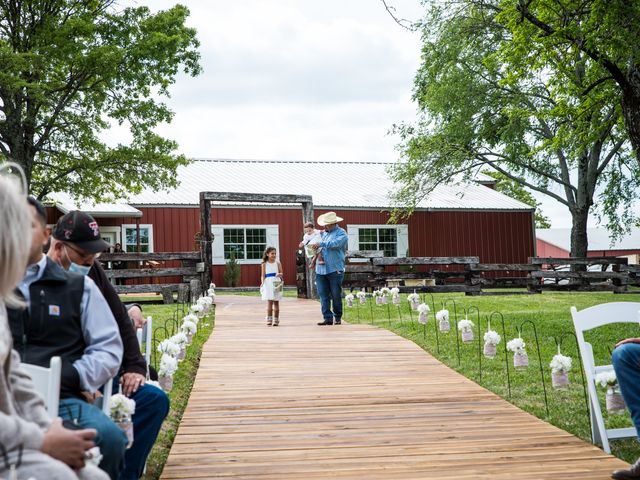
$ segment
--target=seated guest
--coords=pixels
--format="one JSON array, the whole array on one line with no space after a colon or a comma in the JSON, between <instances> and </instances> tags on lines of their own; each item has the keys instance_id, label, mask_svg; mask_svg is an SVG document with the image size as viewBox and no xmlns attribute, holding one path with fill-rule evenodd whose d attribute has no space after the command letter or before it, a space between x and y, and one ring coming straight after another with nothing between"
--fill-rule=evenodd
<instances>
[{"instance_id":1,"label":"seated guest","mask_svg":"<svg viewBox=\"0 0 640 480\"><path fill-rule=\"evenodd\" d=\"M8 317L15 347L22 361L48 367L51 356L60 356L62 360L61 387L59 413L62 418L82 428L92 428L97 430L96 442L103 456L100 466L114 480L118 478L123 468L125 448L127 443L126 435L93 403L100 387L117 373L122 357L122 344L116 323L107 303L93 281L85 275L85 270L71 258L77 259L76 249L80 243L86 252L101 252L106 244L100 237L95 222L89 222L83 217L72 217L57 230L47 256L41 253L47 237L45 210L40 203L30 198L30 217L32 221L32 241L26 274L19 285L17 293L27 304L27 309L8 309Z\"/></svg>"},{"instance_id":2,"label":"seated guest","mask_svg":"<svg viewBox=\"0 0 640 480\"><path fill-rule=\"evenodd\" d=\"M640 384L638 381L640 378L640 338L628 338L617 343L616 347L612 354L612 362L620 389L625 402L629 411L638 436L640 437ZM617 470L612 473L612 478L618 480L640 479L640 459L628 469L624 470Z\"/></svg>"},{"instance_id":3,"label":"seated guest","mask_svg":"<svg viewBox=\"0 0 640 480\"><path fill-rule=\"evenodd\" d=\"M125 306L121 301L99 262L90 256L80 245L76 245L76 250L71 259L86 268L90 268L89 277L93 279L105 298L116 320L124 347L123 358L119 373L122 393L136 401L135 412L132 417L134 433L134 442L125 455L125 467L120 477L121 480L136 480L142 476L146 460L158 435L163 422L169 411L169 399L161 389L151 385L145 385L147 366L144 358L141 353L135 330ZM81 212L72 212L61 218L54 233L58 232L58 226L66 223L65 217L73 214L85 216L93 220L90 216ZM134 310L134 314L142 320L142 315L138 305Z\"/></svg>"},{"instance_id":4,"label":"seated guest","mask_svg":"<svg viewBox=\"0 0 640 480\"><path fill-rule=\"evenodd\" d=\"M10 478L12 467L18 478L33 478L53 480L73 480L78 479L107 480L107 474L93 465L85 466L85 453L94 446L95 429L69 430L63 427L60 419L50 420L43 401L36 391L31 380L21 367L18 353L12 349L12 338L7 322L5 303L13 308L25 308L24 304L13 295L13 289L24 274L29 256L30 242L25 240L31 235L31 215L26 202L26 198L10 180L0 175L0 224L6 226L0 230L0 478Z\"/></svg>"}]
</instances>

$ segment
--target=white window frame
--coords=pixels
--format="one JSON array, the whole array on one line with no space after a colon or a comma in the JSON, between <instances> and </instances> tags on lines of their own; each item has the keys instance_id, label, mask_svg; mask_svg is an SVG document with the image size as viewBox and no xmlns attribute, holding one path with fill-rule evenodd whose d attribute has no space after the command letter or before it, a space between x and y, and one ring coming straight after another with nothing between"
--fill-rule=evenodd
<instances>
[{"instance_id":1,"label":"white window frame","mask_svg":"<svg viewBox=\"0 0 640 480\"><path fill-rule=\"evenodd\" d=\"M123 252L127 252L126 232L128 228L137 229L137 224L122 224L121 227L122 228L121 233L122 240L121 243ZM153 228L153 224L140 224L140 229L145 228L149 228L149 253L154 252L154 243Z\"/></svg>"},{"instance_id":2,"label":"white window frame","mask_svg":"<svg viewBox=\"0 0 640 480\"><path fill-rule=\"evenodd\" d=\"M211 226L211 230L214 237L212 245L212 265L225 265L227 261L224 257L224 229L266 229L266 246L272 246L276 248L276 257L279 261L280 256L279 239L279 225L275 224L216 224ZM259 259L237 259L238 265L254 265L263 263L260 257Z\"/></svg>"},{"instance_id":3,"label":"white window frame","mask_svg":"<svg viewBox=\"0 0 640 480\"><path fill-rule=\"evenodd\" d=\"M349 250L359 250L359 229L396 229L396 251L398 257L406 257L406 253L409 248L408 224L353 224L351 225L347 225L347 230L349 242L348 247ZM351 259L351 262L354 262L358 259Z\"/></svg>"},{"instance_id":4,"label":"white window frame","mask_svg":"<svg viewBox=\"0 0 640 480\"><path fill-rule=\"evenodd\" d=\"M118 226L100 226L99 228L101 233L115 233L116 235L116 242L122 244L121 237L122 239L122 228ZM113 248L116 245L112 245Z\"/></svg>"}]
</instances>

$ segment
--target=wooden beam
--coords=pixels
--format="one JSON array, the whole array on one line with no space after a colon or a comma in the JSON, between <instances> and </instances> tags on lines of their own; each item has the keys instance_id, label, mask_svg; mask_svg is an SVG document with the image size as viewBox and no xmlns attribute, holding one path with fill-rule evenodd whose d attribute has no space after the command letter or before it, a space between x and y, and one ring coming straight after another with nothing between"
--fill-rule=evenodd
<instances>
[{"instance_id":1,"label":"wooden beam","mask_svg":"<svg viewBox=\"0 0 640 480\"><path fill-rule=\"evenodd\" d=\"M304 271L305 278L306 298L318 298L315 279L315 270L309 268L311 260L304 255L305 266ZM313 223L315 226L314 215L314 208L311 196L308 196L308 199L300 202L302 209L302 216L303 224L309 222Z\"/></svg>"},{"instance_id":2,"label":"wooden beam","mask_svg":"<svg viewBox=\"0 0 640 480\"><path fill-rule=\"evenodd\" d=\"M144 284L140 285L124 285L114 286L116 292L120 294L135 293L161 293L163 288L169 288L173 291L177 291L180 284Z\"/></svg>"},{"instance_id":3,"label":"wooden beam","mask_svg":"<svg viewBox=\"0 0 640 480\"><path fill-rule=\"evenodd\" d=\"M528 264L485 264L479 263L469 265L468 270L474 272L506 271L532 271L539 270L539 266Z\"/></svg>"},{"instance_id":4,"label":"wooden beam","mask_svg":"<svg viewBox=\"0 0 640 480\"><path fill-rule=\"evenodd\" d=\"M557 278L561 279L565 278L590 279L618 279L623 280L628 278L628 274L616 272L598 272L580 271L576 272L566 271L535 271L530 273L531 278Z\"/></svg>"},{"instance_id":5,"label":"wooden beam","mask_svg":"<svg viewBox=\"0 0 640 480\"><path fill-rule=\"evenodd\" d=\"M351 250L346 252L346 259L353 258L380 258L384 257L384 251L366 250Z\"/></svg>"},{"instance_id":6,"label":"wooden beam","mask_svg":"<svg viewBox=\"0 0 640 480\"><path fill-rule=\"evenodd\" d=\"M197 275L195 267L174 267L170 268L155 268L133 269L109 270L104 270L109 279L116 278L132 278L155 277L177 276L192 275Z\"/></svg>"},{"instance_id":7,"label":"wooden beam","mask_svg":"<svg viewBox=\"0 0 640 480\"><path fill-rule=\"evenodd\" d=\"M239 193L241 192L200 192L200 200L222 202L246 202L269 203L312 203L312 197L309 195L285 194Z\"/></svg>"},{"instance_id":8,"label":"wooden beam","mask_svg":"<svg viewBox=\"0 0 640 480\"><path fill-rule=\"evenodd\" d=\"M473 256L469 256L467 257L410 257L398 258L394 257L374 258L372 263L375 265L442 265L453 264L458 265L471 264L475 264L479 263L479 257Z\"/></svg>"},{"instance_id":9,"label":"wooden beam","mask_svg":"<svg viewBox=\"0 0 640 480\"><path fill-rule=\"evenodd\" d=\"M200 192L200 206L201 228L201 240L200 251L201 257L204 261L205 265L204 279L207 289L210 284L212 276L212 247L213 237L211 229L211 201L206 198L205 192Z\"/></svg>"},{"instance_id":10,"label":"wooden beam","mask_svg":"<svg viewBox=\"0 0 640 480\"><path fill-rule=\"evenodd\" d=\"M536 265L554 264L559 265L604 265L611 264L628 265L628 258L612 257L571 257L567 258L549 257L529 257L529 263Z\"/></svg>"},{"instance_id":11,"label":"wooden beam","mask_svg":"<svg viewBox=\"0 0 640 480\"><path fill-rule=\"evenodd\" d=\"M152 253L101 253L97 260L103 263L117 261L147 261L149 260L158 261L183 260L200 261L200 252L154 252Z\"/></svg>"}]
</instances>

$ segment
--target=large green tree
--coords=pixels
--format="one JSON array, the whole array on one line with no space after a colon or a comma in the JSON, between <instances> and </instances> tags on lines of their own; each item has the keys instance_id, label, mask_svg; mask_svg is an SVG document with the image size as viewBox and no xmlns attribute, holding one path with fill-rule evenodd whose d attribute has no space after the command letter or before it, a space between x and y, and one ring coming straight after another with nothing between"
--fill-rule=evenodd
<instances>
[{"instance_id":1,"label":"large green tree","mask_svg":"<svg viewBox=\"0 0 640 480\"><path fill-rule=\"evenodd\" d=\"M68 192L78 197L103 198L143 189L175 185L175 168L187 162L184 157L175 153L177 143L155 134L154 129L159 123L171 121L173 114L162 100L180 72L196 76L200 71L198 45L195 30L185 26L189 11L181 5L153 14L145 7L124 7L115 0L0 0L0 154L23 166L31 192L40 198L54 191ZM130 141L112 146L105 141L104 131L117 124L122 125L130 131Z\"/></svg>"},{"instance_id":2,"label":"large green tree","mask_svg":"<svg viewBox=\"0 0 640 480\"><path fill-rule=\"evenodd\" d=\"M400 135L403 158L390 172L398 185L395 198L400 206L411 208L437 184L474 173L487 167L532 190L543 193L566 206L572 217L571 251L574 256L587 256L587 221L590 213L600 215L614 231L621 232L633 217L630 207L636 196L640 180L624 124L621 105L616 100L616 85L599 81L605 74L602 66L570 43L554 46L536 38L536 32L522 32L522 23L500 7L512 2L463 0L426 2L428 13L421 25L424 43L421 65L415 80L414 98L419 107L420 115L417 124L396 126L395 132Z\"/></svg>"}]
</instances>

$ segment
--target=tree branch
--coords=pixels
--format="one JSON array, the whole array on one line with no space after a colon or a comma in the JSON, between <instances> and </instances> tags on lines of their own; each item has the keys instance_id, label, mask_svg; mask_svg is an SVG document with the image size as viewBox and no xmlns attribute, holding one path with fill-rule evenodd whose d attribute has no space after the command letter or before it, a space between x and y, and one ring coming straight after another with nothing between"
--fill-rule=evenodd
<instances>
[{"instance_id":1,"label":"tree branch","mask_svg":"<svg viewBox=\"0 0 640 480\"><path fill-rule=\"evenodd\" d=\"M401 27L411 32L415 31L415 27L414 23L406 19L398 18L396 15L396 8L387 4L386 0L381 0L381 2L385 8L387 12L395 22Z\"/></svg>"}]
</instances>

